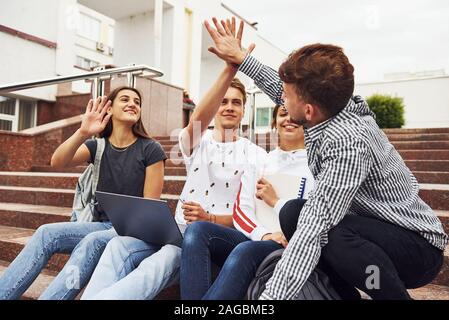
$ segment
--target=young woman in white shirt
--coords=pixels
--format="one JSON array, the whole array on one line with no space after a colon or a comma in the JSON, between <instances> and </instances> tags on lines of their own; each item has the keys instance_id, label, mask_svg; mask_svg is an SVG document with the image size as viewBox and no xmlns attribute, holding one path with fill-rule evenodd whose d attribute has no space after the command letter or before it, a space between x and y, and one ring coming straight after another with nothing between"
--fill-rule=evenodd
<instances>
[{"instance_id":1,"label":"young woman in white shirt","mask_svg":"<svg viewBox=\"0 0 449 320\"><path fill-rule=\"evenodd\" d=\"M306 152L304 145L304 135L302 127L292 123L286 109L282 106L276 106L273 111L273 117L272 128L276 128L279 138L279 146L269 153L266 164L261 170L258 181L254 175L242 175L241 182L241 188L234 206L233 222L236 229L242 232L245 236L227 256L220 257L225 261L217 278L209 287L200 288L194 285L189 286L183 279L181 274L181 288L182 298L198 298L215 300L222 299L241 299L245 296L247 288L254 277L258 266L268 254L287 245L287 241L280 230L279 224L270 224L263 221L256 215L256 200L254 195L272 209L271 213L277 222L280 209L289 199L280 198L273 187L268 181L268 177L275 176L290 177L289 181L297 181L297 186L293 187L298 198L305 199L314 186L314 179L308 167ZM255 229L264 230L263 236L259 239L254 239L251 235ZM187 256L189 252L182 252Z\"/></svg>"}]
</instances>

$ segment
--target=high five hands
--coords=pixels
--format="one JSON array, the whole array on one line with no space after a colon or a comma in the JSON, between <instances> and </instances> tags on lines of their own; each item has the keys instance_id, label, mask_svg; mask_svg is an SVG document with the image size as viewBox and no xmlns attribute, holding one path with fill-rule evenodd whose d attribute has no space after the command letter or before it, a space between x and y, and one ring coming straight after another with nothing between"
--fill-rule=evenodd
<instances>
[{"instance_id":1,"label":"high five hands","mask_svg":"<svg viewBox=\"0 0 449 320\"><path fill-rule=\"evenodd\" d=\"M248 54L249 54L255 49L255 44L251 43L247 49L242 48L241 42L244 26L243 20L240 22L238 31L236 33L236 22L234 16L232 19L220 20L220 24L215 17L212 20L215 26L215 28L210 25L207 20L204 23L205 27L213 40L215 47L209 47L208 50L216 55L227 63L236 66L240 65Z\"/></svg>"}]
</instances>

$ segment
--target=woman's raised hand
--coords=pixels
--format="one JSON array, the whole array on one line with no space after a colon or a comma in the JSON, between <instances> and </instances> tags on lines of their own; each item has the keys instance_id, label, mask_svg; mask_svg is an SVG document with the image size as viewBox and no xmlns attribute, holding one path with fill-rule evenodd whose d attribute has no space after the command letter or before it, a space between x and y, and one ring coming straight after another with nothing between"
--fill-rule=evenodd
<instances>
[{"instance_id":1,"label":"woman's raised hand","mask_svg":"<svg viewBox=\"0 0 449 320\"><path fill-rule=\"evenodd\" d=\"M98 134L104 130L112 114L107 114L108 109L112 103L111 101L107 101L107 97L103 96L99 97L94 101L91 99L86 107L86 111L82 118L82 124L81 122L80 132L83 136L88 137Z\"/></svg>"}]
</instances>

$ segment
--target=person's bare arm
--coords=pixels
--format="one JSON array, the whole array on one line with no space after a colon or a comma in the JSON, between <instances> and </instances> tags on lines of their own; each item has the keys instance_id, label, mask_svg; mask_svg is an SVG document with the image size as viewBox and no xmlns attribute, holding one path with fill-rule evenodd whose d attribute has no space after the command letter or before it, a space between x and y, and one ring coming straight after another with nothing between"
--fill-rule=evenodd
<instances>
[{"instance_id":1,"label":"person's bare arm","mask_svg":"<svg viewBox=\"0 0 449 320\"><path fill-rule=\"evenodd\" d=\"M199 203L191 202L193 201L190 201L183 203L182 208L183 209L184 217L188 224L198 221L205 221L213 223L219 224L230 227L233 227L232 215L220 215L208 213L203 209Z\"/></svg>"},{"instance_id":2,"label":"person's bare arm","mask_svg":"<svg viewBox=\"0 0 449 320\"><path fill-rule=\"evenodd\" d=\"M146 198L156 199L160 199L162 193L164 181L164 161L159 161L147 167L145 173L144 191L143 196Z\"/></svg>"},{"instance_id":3,"label":"person's bare arm","mask_svg":"<svg viewBox=\"0 0 449 320\"><path fill-rule=\"evenodd\" d=\"M187 126L182 132L181 141L183 149L188 156L190 155L193 149L197 146L201 139L202 135L207 128L214 117L229 87L232 80L235 76L237 69L231 65L227 65L215 82L194 110L194 111Z\"/></svg>"}]
</instances>

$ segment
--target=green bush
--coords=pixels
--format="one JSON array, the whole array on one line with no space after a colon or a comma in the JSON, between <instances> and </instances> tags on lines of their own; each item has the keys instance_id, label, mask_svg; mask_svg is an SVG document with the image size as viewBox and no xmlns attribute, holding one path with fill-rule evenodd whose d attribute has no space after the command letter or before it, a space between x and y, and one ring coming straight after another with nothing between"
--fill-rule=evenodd
<instances>
[{"instance_id":1,"label":"green bush","mask_svg":"<svg viewBox=\"0 0 449 320\"><path fill-rule=\"evenodd\" d=\"M399 97L394 97L387 95L374 94L366 99L366 101L371 109L376 115L376 121L380 128L400 128L405 124L404 117L404 108L403 99Z\"/></svg>"}]
</instances>

